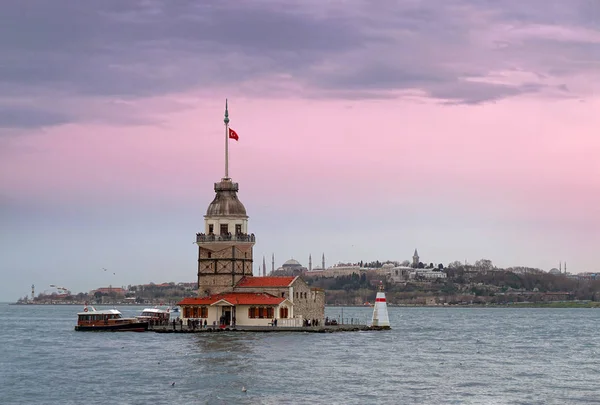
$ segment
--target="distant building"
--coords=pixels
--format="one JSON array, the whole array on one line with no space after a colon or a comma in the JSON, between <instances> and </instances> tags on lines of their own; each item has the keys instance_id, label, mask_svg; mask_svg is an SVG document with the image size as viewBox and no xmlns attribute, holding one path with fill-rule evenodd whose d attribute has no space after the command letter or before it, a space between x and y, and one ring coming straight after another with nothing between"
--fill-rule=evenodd
<instances>
[{"instance_id":1,"label":"distant building","mask_svg":"<svg viewBox=\"0 0 600 405\"><path fill-rule=\"evenodd\" d=\"M412 267L417 268L420 262L419 259L420 259L418 253L417 249L415 249L412 259Z\"/></svg>"},{"instance_id":2,"label":"distant building","mask_svg":"<svg viewBox=\"0 0 600 405\"><path fill-rule=\"evenodd\" d=\"M300 275L309 270L297 261L298 260L291 259L288 260L280 267L273 273L273 275L280 276L295 276Z\"/></svg>"},{"instance_id":3,"label":"distant building","mask_svg":"<svg viewBox=\"0 0 600 405\"><path fill-rule=\"evenodd\" d=\"M122 288L118 287L104 287L89 291L89 295L93 296L97 293L99 293L103 295L113 295L119 297L123 297L128 291Z\"/></svg>"}]
</instances>

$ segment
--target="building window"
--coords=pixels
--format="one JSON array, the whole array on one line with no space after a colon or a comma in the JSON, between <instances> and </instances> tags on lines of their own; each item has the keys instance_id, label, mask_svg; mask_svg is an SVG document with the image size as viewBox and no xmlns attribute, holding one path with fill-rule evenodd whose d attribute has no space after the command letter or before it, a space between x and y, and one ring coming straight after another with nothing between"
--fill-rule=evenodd
<instances>
[{"instance_id":1,"label":"building window","mask_svg":"<svg viewBox=\"0 0 600 405\"><path fill-rule=\"evenodd\" d=\"M270 319L274 317L274 309L271 307L250 307L248 311L248 317L252 319L258 318L261 319L268 318Z\"/></svg>"},{"instance_id":2,"label":"building window","mask_svg":"<svg viewBox=\"0 0 600 405\"><path fill-rule=\"evenodd\" d=\"M284 319L288 318L288 308L286 307L281 307L280 310L280 318Z\"/></svg>"},{"instance_id":3,"label":"building window","mask_svg":"<svg viewBox=\"0 0 600 405\"><path fill-rule=\"evenodd\" d=\"M285 292L282 292L281 295L281 297L285 298Z\"/></svg>"},{"instance_id":4,"label":"building window","mask_svg":"<svg viewBox=\"0 0 600 405\"><path fill-rule=\"evenodd\" d=\"M235 226L235 230L236 234L241 234L242 232L242 225L240 224L236 224Z\"/></svg>"},{"instance_id":5,"label":"building window","mask_svg":"<svg viewBox=\"0 0 600 405\"><path fill-rule=\"evenodd\" d=\"M228 234L228 224L221 224L220 227L220 233L221 235L225 235Z\"/></svg>"},{"instance_id":6,"label":"building window","mask_svg":"<svg viewBox=\"0 0 600 405\"><path fill-rule=\"evenodd\" d=\"M209 229L208 233L210 234L214 233L214 226L213 224L209 224Z\"/></svg>"},{"instance_id":7,"label":"building window","mask_svg":"<svg viewBox=\"0 0 600 405\"><path fill-rule=\"evenodd\" d=\"M199 317L202 318L208 318L208 308L206 307L201 307Z\"/></svg>"},{"instance_id":8,"label":"building window","mask_svg":"<svg viewBox=\"0 0 600 405\"><path fill-rule=\"evenodd\" d=\"M207 252L207 257L210 258L211 258L212 252Z\"/></svg>"}]
</instances>

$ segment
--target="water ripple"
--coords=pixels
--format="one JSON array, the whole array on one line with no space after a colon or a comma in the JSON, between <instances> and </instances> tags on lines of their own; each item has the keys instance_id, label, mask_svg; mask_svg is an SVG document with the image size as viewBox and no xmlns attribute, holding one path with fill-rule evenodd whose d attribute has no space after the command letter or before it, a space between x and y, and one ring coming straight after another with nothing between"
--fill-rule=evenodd
<instances>
[{"instance_id":1,"label":"water ripple","mask_svg":"<svg viewBox=\"0 0 600 405\"><path fill-rule=\"evenodd\" d=\"M227 333L190 335L141 333L78 333L73 331L76 307L28 306L10 306L2 304L0 308L0 340L3 354L0 358L0 396L3 404L71 404L92 403L115 404L283 404L325 403L329 404L547 404L600 403L599 335L597 329L600 311L580 309L419 308L390 308L390 316L394 329L390 331L323 334L285 333ZM371 310L367 308L344 308L344 317L368 318ZM341 308L327 308L327 316L340 316ZM125 307L122 312L132 315L142 308Z\"/></svg>"}]
</instances>

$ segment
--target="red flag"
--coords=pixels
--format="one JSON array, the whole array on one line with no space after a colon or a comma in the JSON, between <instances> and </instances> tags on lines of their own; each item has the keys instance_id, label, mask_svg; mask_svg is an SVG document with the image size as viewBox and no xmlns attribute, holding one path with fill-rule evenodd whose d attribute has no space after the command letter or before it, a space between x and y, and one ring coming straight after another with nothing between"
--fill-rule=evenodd
<instances>
[{"instance_id":1,"label":"red flag","mask_svg":"<svg viewBox=\"0 0 600 405\"><path fill-rule=\"evenodd\" d=\"M233 129L229 128L229 138L237 141L239 140L239 136L238 135Z\"/></svg>"}]
</instances>

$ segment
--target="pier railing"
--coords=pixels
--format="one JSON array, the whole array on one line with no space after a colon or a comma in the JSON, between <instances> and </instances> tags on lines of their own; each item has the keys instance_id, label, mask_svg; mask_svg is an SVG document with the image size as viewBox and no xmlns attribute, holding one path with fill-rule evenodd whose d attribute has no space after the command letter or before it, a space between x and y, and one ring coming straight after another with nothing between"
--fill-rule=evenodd
<instances>
[{"instance_id":1,"label":"pier railing","mask_svg":"<svg viewBox=\"0 0 600 405\"><path fill-rule=\"evenodd\" d=\"M232 233L218 235L214 234L197 233L196 243L217 242L228 242L232 241L239 242L255 242L255 234L230 234Z\"/></svg>"}]
</instances>

